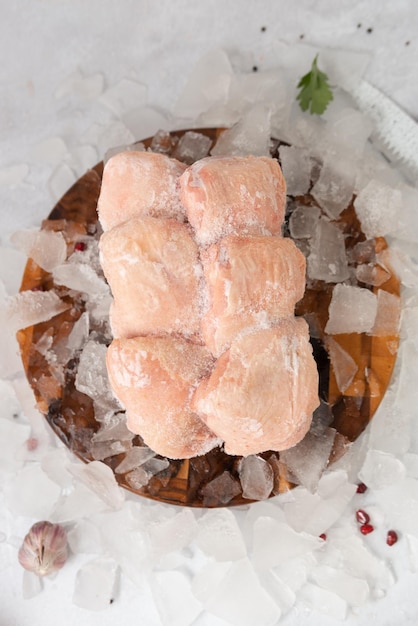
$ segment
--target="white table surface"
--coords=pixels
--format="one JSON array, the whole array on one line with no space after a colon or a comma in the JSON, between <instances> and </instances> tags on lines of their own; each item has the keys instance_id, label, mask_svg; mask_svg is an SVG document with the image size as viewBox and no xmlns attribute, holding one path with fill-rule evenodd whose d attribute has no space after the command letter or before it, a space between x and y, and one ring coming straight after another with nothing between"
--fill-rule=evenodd
<instances>
[{"instance_id":1,"label":"white table surface","mask_svg":"<svg viewBox=\"0 0 418 626\"><path fill-rule=\"evenodd\" d=\"M83 135L98 119L96 102L59 99L54 95L68 76L80 69L83 75L102 74L107 87L126 77L148 86L148 104L166 111L172 109L194 65L208 51L219 48L248 54L248 65L262 67L274 42L280 39L291 44L301 41L327 47L370 52L372 57L365 77L418 120L418 4L412 0L382 3L378 0L299 0L293 3L282 0L211 0L193 2L186 0L20 0L13 2L0 0L1 13L0 28L0 169L26 162L29 167L27 176L18 185L0 184L0 229L2 244L8 246L8 236L17 229L39 225L55 202L46 184L55 164L41 163L35 146L52 137L62 137L70 149L82 143ZM0 626L22 626L136 624L155 626L161 623L151 598L142 594L124 577L116 600L108 610L98 613L88 612L73 605L71 600L76 564L71 564L49 583L41 594L31 600L23 600L21 594L22 571L17 563L13 568L0 569ZM347 625L366 626L413 625L418 621L418 574L405 573L384 599L371 602L346 620ZM289 626L311 625L334 626L339 622L315 612L293 610L279 623ZM211 626L227 624L207 615L195 624ZM12 291L14 280L2 266L0 274Z\"/></svg>"}]
</instances>

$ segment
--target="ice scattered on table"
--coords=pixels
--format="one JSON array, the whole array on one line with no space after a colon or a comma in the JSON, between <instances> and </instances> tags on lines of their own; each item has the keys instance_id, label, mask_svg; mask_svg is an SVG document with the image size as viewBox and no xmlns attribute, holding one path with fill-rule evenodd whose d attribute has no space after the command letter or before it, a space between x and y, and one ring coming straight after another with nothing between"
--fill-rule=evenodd
<instances>
[{"instance_id":1,"label":"ice scattered on table","mask_svg":"<svg viewBox=\"0 0 418 626\"><path fill-rule=\"evenodd\" d=\"M23 466L24 458L18 454L30 435L30 427L25 424L15 424L9 419L0 419L0 470L6 474L14 474Z\"/></svg>"},{"instance_id":2,"label":"ice scattered on table","mask_svg":"<svg viewBox=\"0 0 418 626\"><path fill-rule=\"evenodd\" d=\"M206 610L234 626L274 626L281 615L281 610L261 585L257 575L249 559L242 559L231 564L226 562L209 563L198 572L193 580L192 587L194 594L201 602Z\"/></svg>"},{"instance_id":3,"label":"ice scattered on table","mask_svg":"<svg viewBox=\"0 0 418 626\"><path fill-rule=\"evenodd\" d=\"M339 390L343 392L350 386L358 369L357 364L347 351L342 348L339 343L331 338L328 337L327 346L330 356L331 363Z\"/></svg>"},{"instance_id":4,"label":"ice scattered on table","mask_svg":"<svg viewBox=\"0 0 418 626\"><path fill-rule=\"evenodd\" d=\"M226 509L216 509L206 512L204 516L199 519L196 542L198 546L207 556L215 558L218 561L232 561L244 558L247 554L246 546L241 531L234 514L230 510Z\"/></svg>"},{"instance_id":5,"label":"ice scattered on table","mask_svg":"<svg viewBox=\"0 0 418 626\"><path fill-rule=\"evenodd\" d=\"M209 153L212 144L212 140L203 134L192 131L187 131L179 140L172 155L173 157L190 165L196 161L206 157Z\"/></svg>"},{"instance_id":6,"label":"ice scattered on table","mask_svg":"<svg viewBox=\"0 0 418 626\"><path fill-rule=\"evenodd\" d=\"M192 542L198 531L198 523L192 511L185 507L184 509L167 519L147 523L147 532L152 548L153 554L158 558L171 552L181 550Z\"/></svg>"},{"instance_id":7,"label":"ice scattered on table","mask_svg":"<svg viewBox=\"0 0 418 626\"><path fill-rule=\"evenodd\" d=\"M61 491L58 485L51 480L47 476L38 465L26 464L6 486L4 491L7 505L15 515L30 517L41 520L48 519L59 496Z\"/></svg>"},{"instance_id":8,"label":"ice scattered on table","mask_svg":"<svg viewBox=\"0 0 418 626\"><path fill-rule=\"evenodd\" d=\"M58 449L52 449L44 455L41 461L41 468L50 479L63 488L67 488L71 486L72 482L72 477L68 470L69 461L69 454L66 449L60 448Z\"/></svg>"},{"instance_id":9,"label":"ice scattered on table","mask_svg":"<svg viewBox=\"0 0 418 626\"><path fill-rule=\"evenodd\" d=\"M76 554L99 554L103 551L103 547L101 541L99 527L88 519L79 519L76 523L67 533L68 544L72 552Z\"/></svg>"},{"instance_id":10,"label":"ice scattered on table","mask_svg":"<svg viewBox=\"0 0 418 626\"><path fill-rule=\"evenodd\" d=\"M113 560L104 558L99 558L88 562L77 572L73 596L73 603L82 608L95 611L99 611L107 608L114 599L114 590L118 566Z\"/></svg>"},{"instance_id":11,"label":"ice scattered on table","mask_svg":"<svg viewBox=\"0 0 418 626\"><path fill-rule=\"evenodd\" d=\"M347 615L347 604L341 597L329 590L308 582L302 588L300 592L300 600L309 607L314 609L337 620L344 620Z\"/></svg>"},{"instance_id":12,"label":"ice scattered on table","mask_svg":"<svg viewBox=\"0 0 418 626\"><path fill-rule=\"evenodd\" d=\"M382 489L391 485L399 482L405 477L405 467L401 461L391 454L377 450L369 449L365 462L359 474L359 478L372 489Z\"/></svg>"},{"instance_id":13,"label":"ice scattered on table","mask_svg":"<svg viewBox=\"0 0 418 626\"><path fill-rule=\"evenodd\" d=\"M253 559L254 565L257 570L266 570L279 565L320 548L322 543L321 539L304 532L296 532L285 522L280 522L270 517L264 516L259 516L255 521L253 528Z\"/></svg>"},{"instance_id":14,"label":"ice scattered on table","mask_svg":"<svg viewBox=\"0 0 418 626\"><path fill-rule=\"evenodd\" d=\"M32 259L42 268L48 272L50 272L57 266L65 262L67 252L67 248L65 240L62 233L58 232L43 230L27 230L15 232L10 238L13 244L24 252L28 257Z\"/></svg>"},{"instance_id":15,"label":"ice scattered on table","mask_svg":"<svg viewBox=\"0 0 418 626\"><path fill-rule=\"evenodd\" d=\"M134 143L137 139L131 131L122 121L118 120L98 131L97 142L97 146L100 156L105 155L107 151L115 146L125 146Z\"/></svg>"},{"instance_id":16,"label":"ice scattered on table","mask_svg":"<svg viewBox=\"0 0 418 626\"><path fill-rule=\"evenodd\" d=\"M303 195L307 193L310 187L311 181L311 175L312 163L309 152L305 149L289 146L281 146L279 150L282 171L286 181L287 194L293 196Z\"/></svg>"},{"instance_id":17,"label":"ice scattered on table","mask_svg":"<svg viewBox=\"0 0 418 626\"><path fill-rule=\"evenodd\" d=\"M13 165L0 169L0 187L6 186L13 189L24 182L29 173L29 166L25 163Z\"/></svg>"},{"instance_id":18,"label":"ice scattered on table","mask_svg":"<svg viewBox=\"0 0 418 626\"><path fill-rule=\"evenodd\" d=\"M251 455L242 459L239 468L239 476L242 488L242 494L244 498L256 500L263 500L269 497L272 491L274 484L274 477L272 467L263 459L256 455Z\"/></svg>"},{"instance_id":19,"label":"ice scattered on table","mask_svg":"<svg viewBox=\"0 0 418 626\"><path fill-rule=\"evenodd\" d=\"M71 464L68 469L72 475L83 483L92 491L99 496L108 507L112 509L117 509L121 507L124 501L125 497L124 491L117 485L115 477L111 468L99 461L93 461L89 463L81 465L77 464Z\"/></svg>"},{"instance_id":20,"label":"ice scattered on table","mask_svg":"<svg viewBox=\"0 0 418 626\"><path fill-rule=\"evenodd\" d=\"M5 303L0 309L0 317L1 323L6 325L12 334L19 330L48 320L68 309L69 305L61 300L57 294L52 290L47 292L35 291L24 291L8 298Z\"/></svg>"},{"instance_id":21,"label":"ice scattered on table","mask_svg":"<svg viewBox=\"0 0 418 626\"><path fill-rule=\"evenodd\" d=\"M56 166L66 160L69 154L67 145L61 137L51 137L34 146L31 151L31 156L35 162L41 162L49 165Z\"/></svg>"},{"instance_id":22,"label":"ice scattered on table","mask_svg":"<svg viewBox=\"0 0 418 626\"><path fill-rule=\"evenodd\" d=\"M121 116L121 120L123 123L135 137L141 138L145 138L153 136L155 132L162 128L171 127L170 122L162 112L154 108L142 106L142 107L133 109Z\"/></svg>"},{"instance_id":23,"label":"ice scattered on table","mask_svg":"<svg viewBox=\"0 0 418 626\"><path fill-rule=\"evenodd\" d=\"M83 76L79 70L76 70L63 81L54 93L55 98L59 99L73 95L85 100L94 100L98 98L103 91L104 81L103 75L99 73L93 74L90 76Z\"/></svg>"},{"instance_id":24,"label":"ice scattered on table","mask_svg":"<svg viewBox=\"0 0 418 626\"><path fill-rule=\"evenodd\" d=\"M147 87L143 84L136 82L132 80L124 78L108 89L100 96L99 101L110 109L115 115L119 117L125 113L146 103L147 95Z\"/></svg>"},{"instance_id":25,"label":"ice scattered on table","mask_svg":"<svg viewBox=\"0 0 418 626\"><path fill-rule=\"evenodd\" d=\"M337 284L333 291L331 302L329 308L329 318L325 328L325 332L331 335L345 333L361 333L371 331L375 322L377 310L377 299L374 293L364 288L347 285Z\"/></svg>"},{"instance_id":26,"label":"ice scattered on table","mask_svg":"<svg viewBox=\"0 0 418 626\"><path fill-rule=\"evenodd\" d=\"M323 280L326 282L341 282L346 280L349 276L345 246L344 237L339 228L322 217L317 224L314 235L311 240L310 245L310 253L307 260L307 273L309 278L314 279Z\"/></svg>"},{"instance_id":27,"label":"ice scattered on table","mask_svg":"<svg viewBox=\"0 0 418 626\"><path fill-rule=\"evenodd\" d=\"M317 486L322 474L328 463L329 458L334 442L336 430L328 428L319 436L308 433L300 443L293 447L280 453L280 458L297 482L308 489L309 492L314 492Z\"/></svg>"},{"instance_id":28,"label":"ice scattered on table","mask_svg":"<svg viewBox=\"0 0 418 626\"><path fill-rule=\"evenodd\" d=\"M292 212L289 221L289 228L291 236L296 239L307 238L311 238L317 230L319 220L321 213L319 208L315 206L311 206L299 205Z\"/></svg>"},{"instance_id":29,"label":"ice scattered on table","mask_svg":"<svg viewBox=\"0 0 418 626\"><path fill-rule=\"evenodd\" d=\"M30 599L35 597L40 594L43 588L43 583L42 578L33 572L24 569L22 579L22 596L24 600Z\"/></svg>"},{"instance_id":30,"label":"ice scattered on table","mask_svg":"<svg viewBox=\"0 0 418 626\"><path fill-rule=\"evenodd\" d=\"M76 173L64 162L60 162L51 175L48 181L48 187L54 201L58 201L64 194L76 181Z\"/></svg>"},{"instance_id":31,"label":"ice scattered on table","mask_svg":"<svg viewBox=\"0 0 418 626\"><path fill-rule=\"evenodd\" d=\"M361 190L354 202L356 213L359 218L363 232L369 237L383 236L396 230L402 209L402 194L400 190L392 188L385 184L375 180L371 180L366 187Z\"/></svg>"},{"instance_id":32,"label":"ice scattered on table","mask_svg":"<svg viewBox=\"0 0 418 626\"><path fill-rule=\"evenodd\" d=\"M161 620L162 626L190 626L195 620L202 610L202 605L196 598L192 592L190 581L183 573L176 571L170 572L157 572L151 577L150 582L151 588L154 598Z\"/></svg>"}]
</instances>

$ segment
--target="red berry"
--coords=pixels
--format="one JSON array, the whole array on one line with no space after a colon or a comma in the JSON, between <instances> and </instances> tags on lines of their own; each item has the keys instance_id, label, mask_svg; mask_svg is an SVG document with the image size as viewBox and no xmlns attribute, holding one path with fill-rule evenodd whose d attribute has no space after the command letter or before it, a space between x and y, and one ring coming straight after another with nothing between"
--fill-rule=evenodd
<instances>
[{"instance_id":1,"label":"red berry","mask_svg":"<svg viewBox=\"0 0 418 626\"><path fill-rule=\"evenodd\" d=\"M356 520L361 524L368 524L370 521L370 517L364 510L360 509L356 511Z\"/></svg>"},{"instance_id":2,"label":"red berry","mask_svg":"<svg viewBox=\"0 0 418 626\"><path fill-rule=\"evenodd\" d=\"M367 490L367 486L363 483L359 483L357 487L357 493L363 494L361 493L363 493Z\"/></svg>"},{"instance_id":3,"label":"red berry","mask_svg":"<svg viewBox=\"0 0 418 626\"><path fill-rule=\"evenodd\" d=\"M30 437L26 442L27 450L30 451L34 451L38 446L38 442L37 438L33 437Z\"/></svg>"},{"instance_id":4,"label":"red berry","mask_svg":"<svg viewBox=\"0 0 418 626\"><path fill-rule=\"evenodd\" d=\"M86 244L83 242L77 242L74 247L75 250L78 251L84 251L86 247Z\"/></svg>"},{"instance_id":5,"label":"red berry","mask_svg":"<svg viewBox=\"0 0 418 626\"><path fill-rule=\"evenodd\" d=\"M361 525L360 530L363 535L365 535L369 534L374 531L374 527L370 524L366 523L368 524L365 524Z\"/></svg>"},{"instance_id":6,"label":"red berry","mask_svg":"<svg viewBox=\"0 0 418 626\"><path fill-rule=\"evenodd\" d=\"M323 534L320 534L319 538L323 540L324 541L326 541L327 537L326 533L321 533Z\"/></svg>"},{"instance_id":7,"label":"red berry","mask_svg":"<svg viewBox=\"0 0 418 626\"><path fill-rule=\"evenodd\" d=\"M393 545L398 541L398 537L397 533L393 530L389 530L387 534L387 537L386 542L388 546L392 546Z\"/></svg>"}]
</instances>

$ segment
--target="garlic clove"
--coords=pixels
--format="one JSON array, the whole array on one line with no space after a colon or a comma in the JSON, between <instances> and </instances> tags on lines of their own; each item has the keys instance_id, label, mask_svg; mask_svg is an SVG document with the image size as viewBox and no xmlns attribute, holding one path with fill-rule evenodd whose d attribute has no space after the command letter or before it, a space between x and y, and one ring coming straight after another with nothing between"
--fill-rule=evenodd
<instances>
[{"instance_id":1,"label":"garlic clove","mask_svg":"<svg viewBox=\"0 0 418 626\"><path fill-rule=\"evenodd\" d=\"M66 561L68 556L67 537L66 533L63 527L57 524L53 524L47 521L42 521L34 524L25 537L18 554L18 559L23 568L33 572L39 576L46 576L62 568Z\"/></svg>"}]
</instances>

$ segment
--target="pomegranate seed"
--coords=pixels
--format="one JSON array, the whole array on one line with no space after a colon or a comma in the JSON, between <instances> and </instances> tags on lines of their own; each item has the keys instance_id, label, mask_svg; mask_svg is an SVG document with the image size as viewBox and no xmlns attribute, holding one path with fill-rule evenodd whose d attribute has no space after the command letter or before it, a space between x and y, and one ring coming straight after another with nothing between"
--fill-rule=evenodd
<instances>
[{"instance_id":1,"label":"pomegranate seed","mask_svg":"<svg viewBox=\"0 0 418 626\"><path fill-rule=\"evenodd\" d=\"M392 546L393 545L398 541L398 537L397 533L393 530L389 530L387 534L387 537L386 542L388 546Z\"/></svg>"},{"instance_id":2,"label":"pomegranate seed","mask_svg":"<svg viewBox=\"0 0 418 626\"><path fill-rule=\"evenodd\" d=\"M366 523L361 525L360 530L363 535L365 535L369 534L374 531L374 527L370 524Z\"/></svg>"},{"instance_id":3,"label":"pomegranate seed","mask_svg":"<svg viewBox=\"0 0 418 626\"><path fill-rule=\"evenodd\" d=\"M323 534L320 534L319 538L323 540L324 541L326 541L327 537L326 533L321 533Z\"/></svg>"},{"instance_id":4,"label":"pomegranate seed","mask_svg":"<svg viewBox=\"0 0 418 626\"><path fill-rule=\"evenodd\" d=\"M77 242L74 247L75 250L78 251L84 251L86 247L86 244L83 242Z\"/></svg>"},{"instance_id":5,"label":"pomegranate seed","mask_svg":"<svg viewBox=\"0 0 418 626\"><path fill-rule=\"evenodd\" d=\"M356 511L356 520L361 524L368 524L370 521L370 517L364 510L360 509Z\"/></svg>"},{"instance_id":6,"label":"pomegranate seed","mask_svg":"<svg viewBox=\"0 0 418 626\"><path fill-rule=\"evenodd\" d=\"M367 486L363 483L359 483L357 487L357 488L356 492L361 494L365 492L367 490Z\"/></svg>"}]
</instances>

